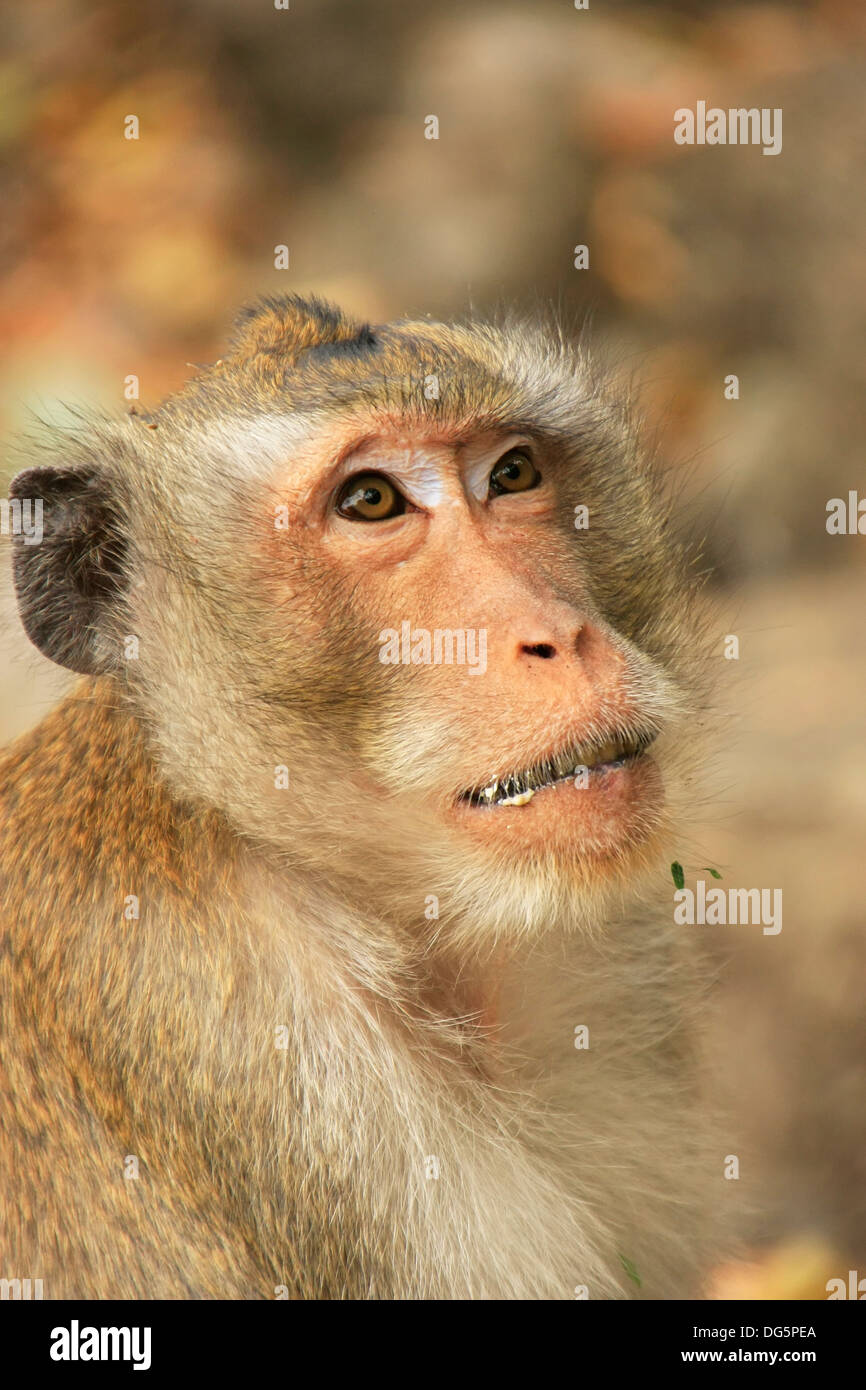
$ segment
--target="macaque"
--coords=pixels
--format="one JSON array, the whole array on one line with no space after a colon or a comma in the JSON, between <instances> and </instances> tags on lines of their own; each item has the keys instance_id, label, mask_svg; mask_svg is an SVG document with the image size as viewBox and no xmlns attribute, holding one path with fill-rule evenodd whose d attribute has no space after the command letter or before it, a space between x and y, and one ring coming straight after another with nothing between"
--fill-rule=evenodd
<instances>
[{"instance_id":1,"label":"macaque","mask_svg":"<svg viewBox=\"0 0 866 1390\"><path fill-rule=\"evenodd\" d=\"M84 678L54 712L6 752L0 776L0 1246L3 1277L42 1278L45 1298L575 1299L699 1297L713 1253L724 1147L710 1136L695 1019L703 996L688 931L674 924L669 874L696 771L706 688L695 570L670 535L664 489L618 396L586 353L543 324L401 321L371 328L314 299L268 299L241 313L229 351L151 414L82 424L12 482L11 497L43 500L42 543L12 545L20 619L37 648Z\"/></svg>"}]
</instances>

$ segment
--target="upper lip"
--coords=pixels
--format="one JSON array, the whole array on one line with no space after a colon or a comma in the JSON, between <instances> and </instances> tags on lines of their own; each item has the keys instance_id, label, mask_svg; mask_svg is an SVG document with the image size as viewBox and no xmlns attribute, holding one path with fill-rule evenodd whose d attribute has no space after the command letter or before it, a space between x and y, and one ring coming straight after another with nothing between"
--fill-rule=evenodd
<instances>
[{"instance_id":1,"label":"upper lip","mask_svg":"<svg viewBox=\"0 0 866 1390\"><path fill-rule=\"evenodd\" d=\"M574 775L579 767L591 768L640 756L658 735L659 728L645 726L612 730L600 734L572 740L528 766L495 774L460 793L458 800L477 805L489 805L529 793Z\"/></svg>"}]
</instances>

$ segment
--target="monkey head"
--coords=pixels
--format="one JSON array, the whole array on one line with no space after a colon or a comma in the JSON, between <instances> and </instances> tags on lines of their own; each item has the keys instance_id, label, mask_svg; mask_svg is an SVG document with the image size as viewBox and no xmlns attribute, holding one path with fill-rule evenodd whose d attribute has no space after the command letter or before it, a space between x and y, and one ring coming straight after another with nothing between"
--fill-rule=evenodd
<instances>
[{"instance_id":1,"label":"monkey head","mask_svg":"<svg viewBox=\"0 0 866 1390\"><path fill-rule=\"evenodd\" d=\"M18 475L11 495L44 500L43 543L15 545L14 563L21 615L30 638L54 661L105 681L141 724L159 774L178 799L218 811L244 840L323 890L365 907L375 919L483 943L543 927L563 911L589 923L601 895L615 892L658 857L691 776L688 753L700 698L692 615L697 584L670 533L662 489L617 397L583 351L538 324L406 321L370 328L317 301L263 300L242 314L228 353L150 415L88 423L52 445L52 462ZM432 896L440 906L432 925L423 909Z\"/></svg>"}]
</instances>

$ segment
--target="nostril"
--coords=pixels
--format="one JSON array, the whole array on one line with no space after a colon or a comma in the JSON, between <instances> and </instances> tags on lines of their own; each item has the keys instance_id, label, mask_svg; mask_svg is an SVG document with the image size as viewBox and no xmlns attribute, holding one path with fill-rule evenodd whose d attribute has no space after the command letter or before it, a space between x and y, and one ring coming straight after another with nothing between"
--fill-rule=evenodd
<instances>
[{"instance_id":1,"label":"nostril","mask_svg":"<svg viewBox=\"0 0 866 1390\"><path fill-rule=\"evenodd\" d=\"M542 659L552 659L556 654L556 650L553 645L545 643L540 643L531 645L522 645L521 651L532 656L537 656Z\"/></svg>"}]
</instances>

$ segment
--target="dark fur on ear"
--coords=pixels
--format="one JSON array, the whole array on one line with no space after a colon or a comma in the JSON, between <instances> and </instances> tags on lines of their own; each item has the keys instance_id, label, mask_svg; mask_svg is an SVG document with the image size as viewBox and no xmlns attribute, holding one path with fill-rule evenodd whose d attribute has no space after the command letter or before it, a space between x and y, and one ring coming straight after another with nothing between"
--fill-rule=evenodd
<instances>
[{"instance_id":1,"label":"dark fur on ear","mask_svg":"<svg viewBox=\"0 0 866 1390\"><path fill-rule=\"evenodd\" d=\"M50 466L29 468L15 476L8 491L12 499L41 499L43 506L41 542L29 544L21 534L13 536L13 576L21 619L30 640L51 660L76 672L90 675L103 674L112 666L98 650L98 636L104 611L122 587L125 544L121 520L108 480L98 468L68 468Z\"/></svg>"},{"instance_id":2,"label":"dark fur on ear","mask_svg":"<svg viewBox=\"0 0 866 1390\"><path fill-rule=\"evenodd\" d=\"M294 295L263 299L242 309L236 320L230 347L230 355L237 356L278 353L296 358L304 351L326 345L344 345L348 347L373 347L375 341L369 326L347 317L337 307L313 296L307 299Z\"/></svg>"}]
</instances>

